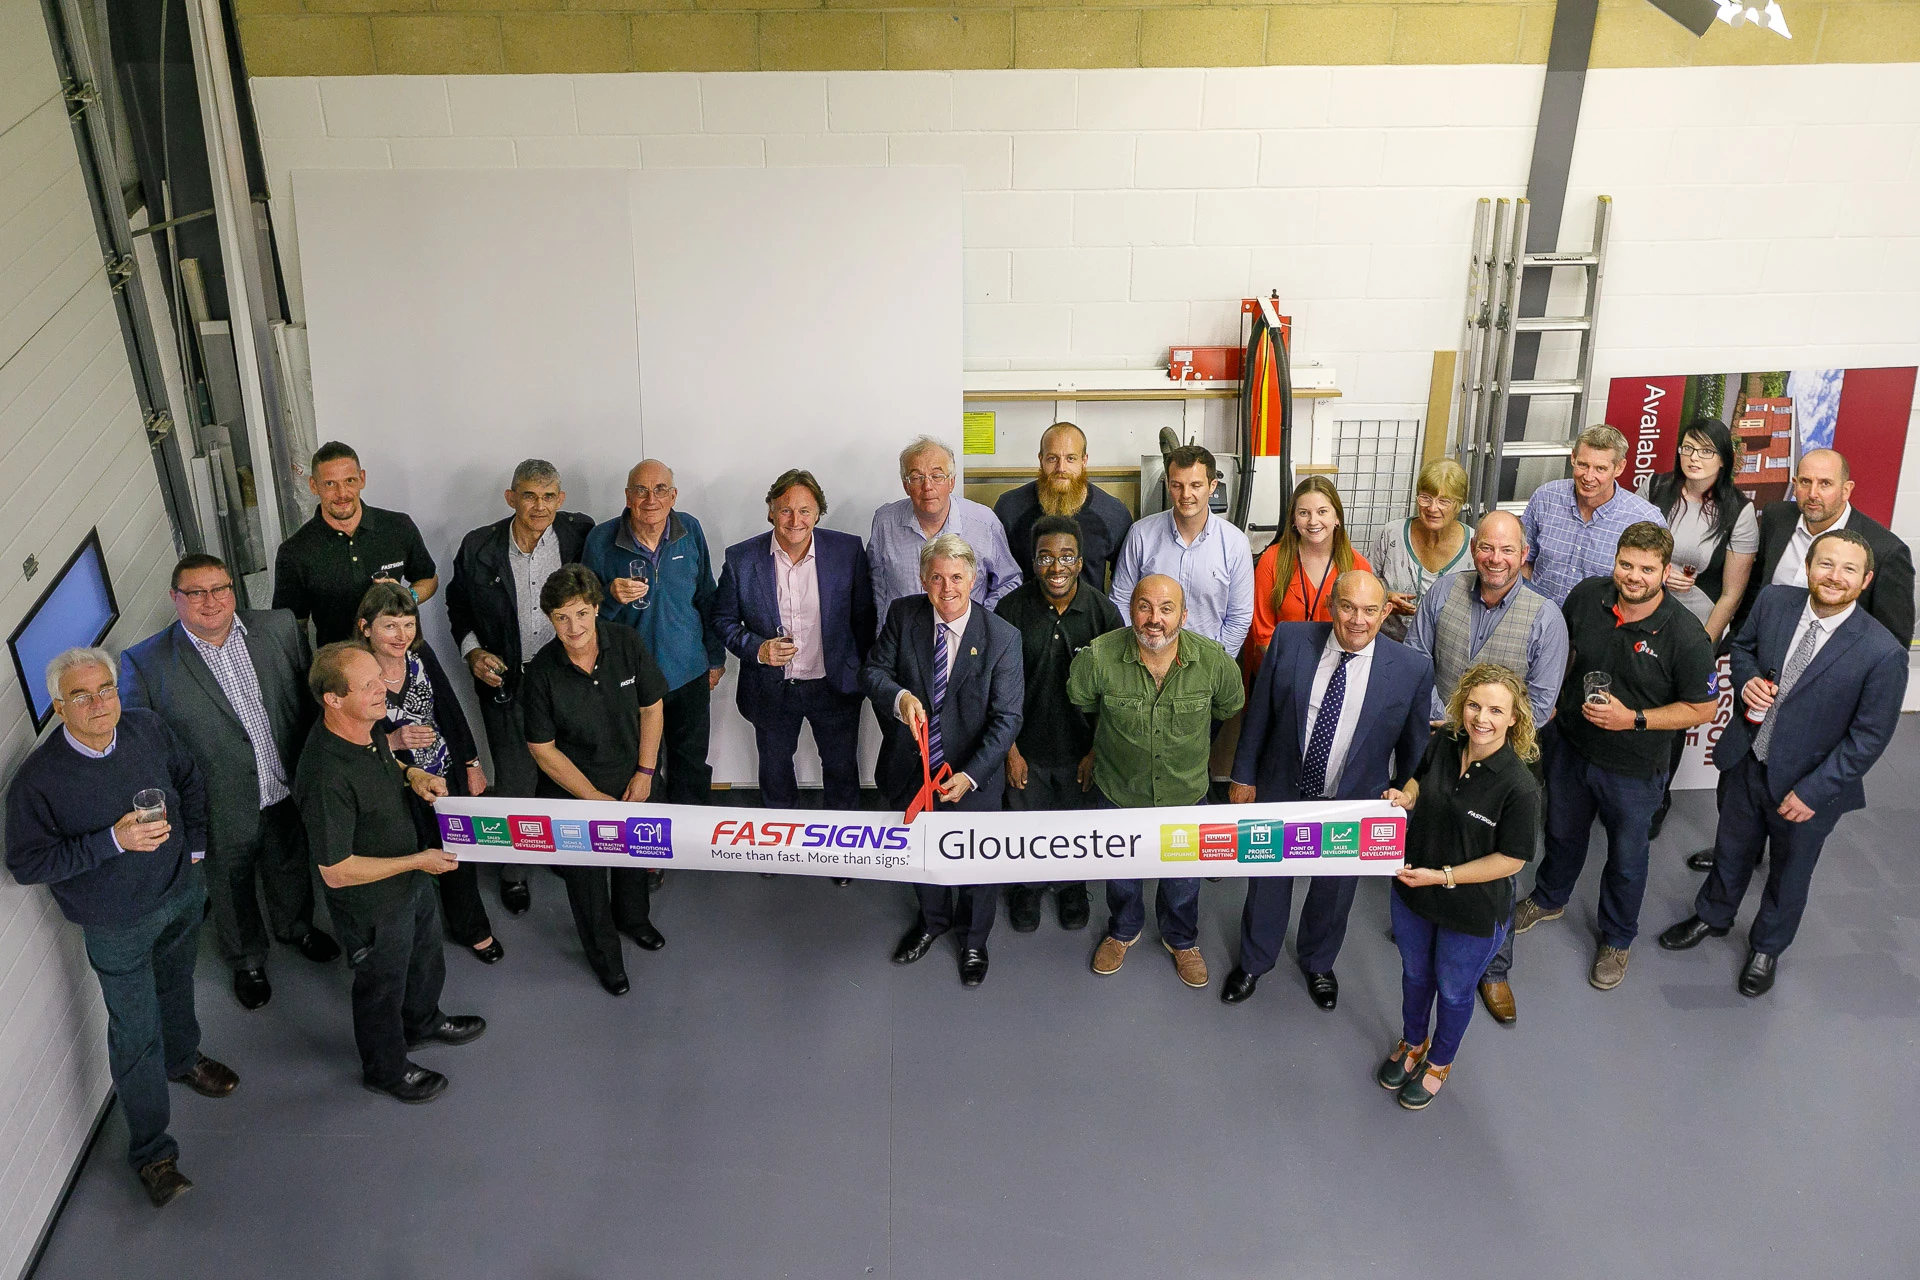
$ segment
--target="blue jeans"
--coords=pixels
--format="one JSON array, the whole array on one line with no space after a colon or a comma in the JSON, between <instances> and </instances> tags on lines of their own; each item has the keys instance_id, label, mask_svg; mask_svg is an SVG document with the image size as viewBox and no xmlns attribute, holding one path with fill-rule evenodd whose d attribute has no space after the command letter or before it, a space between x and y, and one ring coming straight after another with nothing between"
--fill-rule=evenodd
<instances>
[{"instance_id":1,"label":"blue jeans","mask_svg":"<svg viewBox=\"0 0 1920 1280\"><path fill-rule=\"evenodd\" d=\"M200 1031L194 1008L193 973L207 897L202 875L190 871L188 883L151 911L128 925L110 928L89 925L82 928L89 961L99 981L108 1015L107 1041L111 1077L129 1126L129 1160L135 1170L158 1160L178 1157L178 1145L169 1133L168 1078L190 1071L199 1057Z\"/></svg>"},{"instance_id":2,"label":"blue jeans","mask_svg":"<svg viewBox=\"0 0 1920 1280\"><path fill-rule=\"evenodd\" d=\"M1166 944L1178 951L1197 945L1198 921L1198 903L1202 881L1198 878L1159 879L1155 907L1157 925ZM1144 881L1139 879L1121 880L1107 880L1106 893L1110 916L1108 935L1120 941L1131 943L1139 937L1145 924ZM1092 793L1095 809L1121 809L1096 787ZM1198 803L1206 803L1204 796Z\"/></svg>"},{"instance_id":3,"label":"blue jeans","mask_svg":"<svg viewBox=\"0 0 1920 1280\"><path fill-rule=\"evenodd\" d=\"M1426 1041L1430 1024L1434 1031L1427 1060L1437 1067L1451 1064L1473 1014L1477 983L1511 927L1503 923L1492 937L1479 937L1437 926L1405 905L1399 893L1389 890L1391 919L1403 966L1403 1039L1412 1046ZM1438 1015L1432 1015L1437 998Z\"/></svg>"},{"instance_id":4,"label":"blue jeans","mask_svg":"<svg viewBox=\"0 0 1920 1280\"><path fill-rule=\"evenodd\" d=\"M1537 874L1533 901L1551 910L1565 908L1585 864L1593 821L1597 815L1607 833L1607 855L1597 913L1603 944L1624 949L1633 945L1648 875L1650 822L1665 789L1665 773L1642 779L1619 774L1590 763L1555 734L1550 743L1544 767L1552 803L1546 810L1545 853Z\"/></svg>"}]
</instances>

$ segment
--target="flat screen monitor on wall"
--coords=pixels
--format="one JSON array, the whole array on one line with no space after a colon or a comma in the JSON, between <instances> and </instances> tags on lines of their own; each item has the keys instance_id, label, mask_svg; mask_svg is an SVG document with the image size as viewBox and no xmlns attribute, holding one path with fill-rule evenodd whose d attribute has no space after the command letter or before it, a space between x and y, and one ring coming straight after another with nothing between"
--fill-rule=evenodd
<instances>
[{"instance_id":1,"label":"flat screen monitor on wall","mask_svg":"<svg viewBox=\"0 0 1920 1280\"><path fill-rule=\"evenodd\" d=\"M53 714L52 699L45 682L46 663L68 648L100 645L120 616L96 528L90 531L9 638L8 644L15 669L32 712L36 731L45 726Z\"/></svg>"}]
</instances>

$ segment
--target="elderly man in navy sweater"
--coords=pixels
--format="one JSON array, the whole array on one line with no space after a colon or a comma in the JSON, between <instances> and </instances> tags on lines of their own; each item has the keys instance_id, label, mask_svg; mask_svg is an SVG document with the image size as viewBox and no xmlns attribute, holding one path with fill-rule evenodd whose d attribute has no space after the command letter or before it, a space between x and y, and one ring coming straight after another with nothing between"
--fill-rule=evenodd
<instances>
[{"instance_id":1,"label":"elderly man in navy sweater","mask_svg":"<svg viewBox=\"0 0 1920 1280\"><path fill-rule=\"evenodd\" d=\"M111 1073L130 1130L129 1157L156 1208L192 1186L177 1168L178 1146L169 1133L168 1081L180 1082L208 1097L226 1097L239 1083L233 1071L200 1053L192 981L207 894L197 863L206 849L208 810L204 780L186 748L152 711L120 709L116 684L118 665L104 649L68 649L48 663L46 679L64 728L48 737L20 766L8 791L6 862L18 883L47 884L64 914L80 927L109 1012L108 1049Z\"/></svg>"}]
</instances>

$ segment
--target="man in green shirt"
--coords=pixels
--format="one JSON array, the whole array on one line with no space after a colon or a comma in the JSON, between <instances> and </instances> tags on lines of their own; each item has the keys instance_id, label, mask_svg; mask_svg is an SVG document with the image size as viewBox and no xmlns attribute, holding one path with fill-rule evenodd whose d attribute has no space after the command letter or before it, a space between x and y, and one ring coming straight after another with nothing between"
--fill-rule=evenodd
<instances>
[{"instance_id":1,"label":"man in green shirt","mask_svg":"<svg viewBox=\"0 0 1920 1280\"><path fill-rule=\"evenodd\" d=\"M1246 699L1237 666L1219 643L1182 629L1187 615L1182 587L1172 577L1151 574L1137 582L1130 601L1130 629L1098 636L1072 660L1067 693L1072 704L1096 718L1092 751L1096 808L1183 806L1205 803L1209 783L1208 764L1214 724L1239 711ZM1191 987L1205 988L1208 972L1197 944L1199 878L1162 879L1156 898L1156 922L1182 980ZM1103 976L1117 972L1144 925L1144 889L1142 880L1109 880L1107 886L1110 924L1092 960L1093 971Z\"/></svg>"}]
</instances>

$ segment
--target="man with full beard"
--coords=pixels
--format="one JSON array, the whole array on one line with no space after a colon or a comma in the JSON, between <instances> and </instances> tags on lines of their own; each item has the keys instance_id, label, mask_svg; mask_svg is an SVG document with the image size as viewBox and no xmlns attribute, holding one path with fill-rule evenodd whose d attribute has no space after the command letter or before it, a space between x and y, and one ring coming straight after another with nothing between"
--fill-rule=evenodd
<instances>
[{"instance_id":1,"label":"man with full beard","mask_svg":"<svg viewBox=\"0 0 1920 1280\"><path fill-rule=\"evenodd\" d=\"M1038 478L1002 494L993 509L1004 528L1015 562L1030 566L1035 553L1033 527L1041 516L1071 516L1080 527L1081 576L1095 592L1105 593L1108 571L1115 566L1133 520L1120 500L1090 484L1087 474L1087 444L1085 434L1073 423L1059 422L1050 427L1040 439Z\"/></svg>"}]
</instances>

